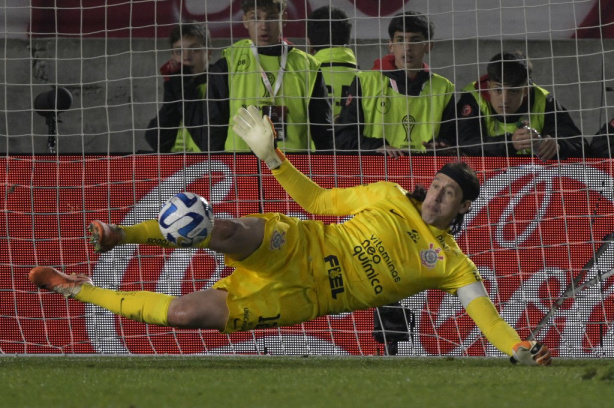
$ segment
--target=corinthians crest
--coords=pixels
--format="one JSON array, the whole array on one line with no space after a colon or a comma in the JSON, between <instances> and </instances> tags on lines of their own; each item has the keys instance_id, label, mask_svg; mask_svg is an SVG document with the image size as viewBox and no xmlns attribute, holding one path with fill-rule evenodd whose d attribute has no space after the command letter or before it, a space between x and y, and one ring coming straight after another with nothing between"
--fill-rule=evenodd
<instances>
[{"instance_id":1,"label":"corinthians crest","mask_svg":"<svg viewBox=\"0 0 614 408\"><path fill-rule=\"evenodd\" d=\"M430 242L429 248L421 251L420 253L421 263L425 266L430 269L434 268L438 260L444 260L443 256L438 255L442 249L440 248L434 248L434 244Z\"/></svg>"}]
</instances>

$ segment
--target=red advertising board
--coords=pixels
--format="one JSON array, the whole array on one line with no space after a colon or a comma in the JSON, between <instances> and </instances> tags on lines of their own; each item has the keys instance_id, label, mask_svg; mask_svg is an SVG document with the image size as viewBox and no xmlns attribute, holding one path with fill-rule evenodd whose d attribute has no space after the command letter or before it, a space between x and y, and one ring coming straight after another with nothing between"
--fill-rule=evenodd
<instances>
[{"instance_id":1,"label":"red advertising board","mask_svg":"<svg viewBox=\"0 0 614 408\"><path fill-rule=\"evenodd\" d=\"M210 331L163 328L132 322L95 307L36 289L26 280L27 273L35 264L61 267L68 273L87 273L98 286L126 290L149 290L179 295L202 289L230 273L221 256L207 250L181 249L173 250L125 244L104 255L94 254L87 237L87 225L94 219L127 225L156 217L162 202L179 191L191 191L209 198L217 217L235 217L251 213L275 211L303 218L313 217L293 202L264 167L250 155L137 155L129 156L11 156L1 158L0 174L5 187L0 203L3 212L0 227L0 353L94 353L183 354L208 353L333 354L380 354L381 346L373 340L373 310L319 318L299 326L225 335ZM614 266L614 243L602 242L614 229L614 173L611 160L544 163L530 159L467 158L482 180L482 192L456 241L477 265L492 299L504 318L526 338L570 287L591 281L589 287L572 290L536 335L560 356L614 356L614 281L608 273ZM427 355L500 355L486 342L456 299L440 291L430 291L402 301L417 316L413 341L402 343L398 354ZM418 184L428 186L436 170L452 158L416 157L395 160L378 156L292 155L290 160L323 187L344 187L386 179L411 190ZM344 218L322 217L325 222L343 222Z\"/></svg>"}]
</instances>

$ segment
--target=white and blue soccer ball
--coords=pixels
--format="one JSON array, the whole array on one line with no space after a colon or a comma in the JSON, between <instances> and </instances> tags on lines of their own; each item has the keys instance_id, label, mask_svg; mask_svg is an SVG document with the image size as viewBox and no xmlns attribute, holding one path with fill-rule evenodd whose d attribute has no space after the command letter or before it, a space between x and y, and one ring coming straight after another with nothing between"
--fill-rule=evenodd
<instances>
[{"instance_id":1,"label":"white and blue soccer ball","mask_svg":"<svg viewBox=\"0 0 614 408\"><path fill-rule=\"evenodd\" d=\"M187 192L182 192L172 197L164 204L159 213L158 217L158 221L161 232L165 239L174 244L181 247L188 247L197 245L208 237L213 227L214 221L212 208L204 198L196 194Z\"/></svg>"}]
</instances>

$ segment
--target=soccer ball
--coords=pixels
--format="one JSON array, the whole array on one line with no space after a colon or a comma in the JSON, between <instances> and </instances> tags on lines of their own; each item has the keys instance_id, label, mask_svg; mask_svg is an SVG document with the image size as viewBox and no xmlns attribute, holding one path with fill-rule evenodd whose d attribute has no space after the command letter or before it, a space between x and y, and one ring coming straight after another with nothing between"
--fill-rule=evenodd
<instances>
[{"instance_id":1,"label":"soccer ball","mask_svg":"<svg viewBox=\"0 0 614 408\"><path fill-rule=\"evenodd\" d=\"M187 192L183 192L174 196L165 203L161 209L158 216L158 222L162 235L170 242L181 247L188 247L197 245L208 237L213 227L213 212L208 202L202 197L196 194Z\"/></svg>"}]
</instances>

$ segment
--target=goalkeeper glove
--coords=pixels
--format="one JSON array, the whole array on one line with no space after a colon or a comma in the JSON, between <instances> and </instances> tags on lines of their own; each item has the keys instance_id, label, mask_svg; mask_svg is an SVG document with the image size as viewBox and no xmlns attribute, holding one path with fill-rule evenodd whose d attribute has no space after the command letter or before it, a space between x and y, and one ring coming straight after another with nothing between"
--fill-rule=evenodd
<instances>
[{"instance_id":1,"label":"goalkeeper glove","mask_svg":"<svg viewBox=\"0 0 614 408\"><path fill-rule=\"evenodd\" d=\"M276 134L273 126L268 116L262 116L259 110L255 106L251 105L246 109L242 107L233 118L235 124L233 127L234 132L241 137L260 160L264 161L269 169L274 169L280 166L282 162L285 158L281 152L275 148L274 141Z\"/></svg>"},{"instance_id":2,"label":"goalkeeper glove","mask_svg":"<svg viewBox=\"0 0 614 408\"><path fill-rule=\"evenodd\" d=\"M513 346L512 354L513 354L510 360L513 364L520 363L524 365L530 365L534 366L538 365L543 366L551 365L551 353L547 346L534 341L525 340Z\"/></svg>"}]
</instances>

